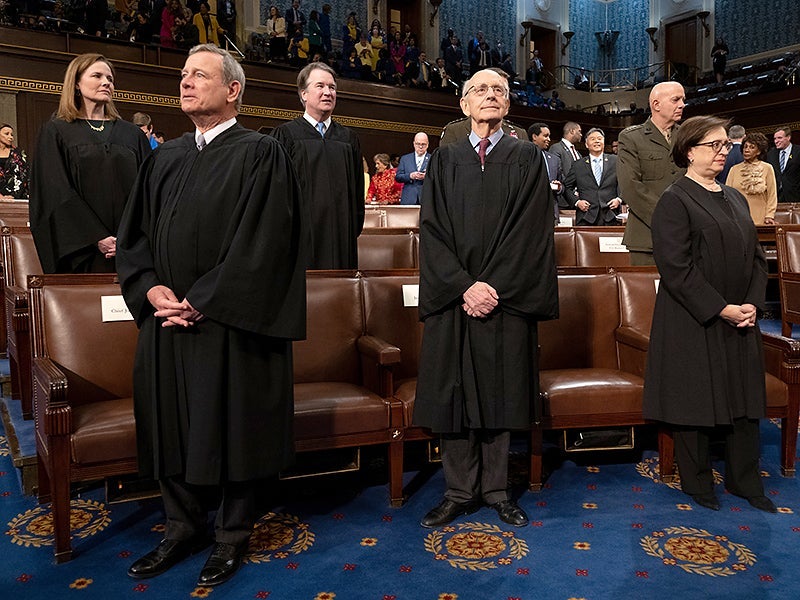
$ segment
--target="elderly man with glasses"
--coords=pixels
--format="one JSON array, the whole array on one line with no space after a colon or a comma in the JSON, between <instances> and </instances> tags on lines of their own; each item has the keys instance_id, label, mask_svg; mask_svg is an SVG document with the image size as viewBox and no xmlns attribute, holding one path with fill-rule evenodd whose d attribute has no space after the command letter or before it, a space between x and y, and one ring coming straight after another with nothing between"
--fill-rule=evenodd
<instances>
[{"instance_id":1,"label":"elderly man with glasses","mask_svg":"<svg viewBox=\"0 0 800 600\"><path fill-rule=\"evenodd\" d=\"M423 190L420 227L420 273L419 312L424 325L414 422L441 436L442 461L447 490L443 501L420 521L423 527L440 527L487 504L498 513L500 520L515 527L528 524L527 514L507 492L507 476L511 429L526 429L531 423L530 406L538 394L538 374L536 370L537 321L557 317L558 305L552 222L552 199L541 152L535 145L506 135L500 126L509 104L509 89L505 78L489 69L478 72L464 85L460 108L470 118L471 134L437 150L431 157Z\"/></svg>"}]
</instances>

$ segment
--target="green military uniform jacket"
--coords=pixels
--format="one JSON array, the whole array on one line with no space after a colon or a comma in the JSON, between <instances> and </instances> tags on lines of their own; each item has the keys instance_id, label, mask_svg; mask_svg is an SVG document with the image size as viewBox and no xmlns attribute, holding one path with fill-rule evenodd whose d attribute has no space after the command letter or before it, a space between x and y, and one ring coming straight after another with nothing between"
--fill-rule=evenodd
<instances>
[{"instance_id":1,"label":"green military uniform jacket","mask_svg":"<svg viewBox=\"0 0 800 600\"><path fill-rule=\"evenodd\" d=\"M444 146L458 141L469 136L471 129L471 121L469 117L464 118L452 121L445 125L442 132L440 142L440 146ZM504 119L501 125L505 134L518 139L526 141L530 141L529 137L524 129Z\"/></svg>"},{"instance_id":2,"label":"green military uniform jacket","mask_svg":"<svg viewBox=\"0 0 800 600\"><path fill-rule=\"evenodd\" d=\"M653 212L660 197L666 188L685 173L685 169L677 168L672 159L670 145L649 117L645 123L629 127L621 132L618 139L619 143L617 169L617 176L620 196L629 208L629 212L623 242L631 251L652 253L651 221ZM678 126L674 125L673 136Z\"/></svg>"}]
</instances>

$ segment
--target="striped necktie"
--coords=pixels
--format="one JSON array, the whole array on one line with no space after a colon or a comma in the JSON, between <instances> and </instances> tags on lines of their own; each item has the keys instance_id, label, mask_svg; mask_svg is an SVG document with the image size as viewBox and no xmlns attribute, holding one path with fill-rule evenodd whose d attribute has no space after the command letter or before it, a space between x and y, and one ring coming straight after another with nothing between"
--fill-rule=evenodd
<instances>
[{"instance_id":1,"label":"striped necktie","mask_svg":"<svg viewBox=\"0 0 800 600\"><path fill-rule=\"evenodd\" d=\"M325 131L325 123L320 121L317 125L317 129L322 137L324 137Z\"/></svg>"},{"instance_id":2,"label":"striped necktie","mask_svg":"<svg viewBox=\"0 0 800 600\"><path fill-rule=\"evenodd\" d=\"M602 177L603 168L602 165L602 159L593 157L592 160L594 176L596 181L599 187Z\"/></svg>"},{"instance_id":3,"label":"striped necktie","mask_svg":"<svg viewBox=\"0 0 800 600\"><path fill-rule=\"evenodd\" d=\"M783 173L785 168L786 158L787 149L783 149L780 154L780 162L779 166L781 173Z\"/></svg>"}]
</instances>

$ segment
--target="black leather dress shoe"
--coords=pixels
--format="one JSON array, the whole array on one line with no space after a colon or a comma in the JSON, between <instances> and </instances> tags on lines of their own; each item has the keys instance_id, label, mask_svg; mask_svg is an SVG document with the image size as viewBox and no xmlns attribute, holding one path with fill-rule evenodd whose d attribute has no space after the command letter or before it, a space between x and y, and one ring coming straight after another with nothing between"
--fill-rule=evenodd
<instances>
[{"instance_id":1,"label":"black leather dress shoe","mask_svg":"<svg viewBox=\"0 0 800 600\"><path fill-rule=\"evenodd\" d=\"M694 502L699 505L706 508L716 511L720 511L720 504L718 498L712 493L710 494L697 494L691 496Z\"/></svg>"},{"instance_id":2,"label":"black leather dress shoe","mask_svg":"<svg viewBox=\"0 0 800 600\"><path fill-rule=\"evenodd\" d=\"M480 507L479 503L472 501L461 503L455 502L449 499L445 498L438 506L429 511L421 521L422 526L428 528L433 528L448 524L459 516L471 514L477 511Z\"/></svg>"},{"instance_id":3,"label":"black leather dress shoe","mask_svg":"<svg viewBox=\"0 0 800 600\"><path fill-rule=\"evenodd\" d=\"M215 586L224 583L233 577L241 565L243 553L243 550L233 545L219 542L214 544L212 552L200 573L198 580L198 586Z\"/></svg>"},{"instance_id":4,"label":"black leather dress shoe","mask_svg":"<svg viewBox=\"0 0 800 600\"><path fill-rule=\"evenodd\" d=\"M777 513L777 508L772 501L768 498L764 496L757 496L753 497L747 498L748 502L754 507L760 510L770 513Z\"/></svg>"},{"instance_id":5,"label":"black leather dress shoe","mask_svg":"<svg viewBox=\"0 0 800 600\"><path fill-rule=\"evenodd\" d=\"M144 579L154 577L163 573L189 556L198 552L209 545L208 538L194 538L187 540L163 539L155 549L135 561L128 570L128 576L137 579Z\"/></svg>"},{"instance_id":6,"label":"black leather dress shoe","mask_svg":"<svg viewBox=\"0 0 800 600\"><path fill-rule=\"evenodd\" d=\"M527 525L529 521L525 511L513 500L505 500L492 504L491 508L497 512L502 521L510 525L519 527Z\"/></svg>"}]
</instances>

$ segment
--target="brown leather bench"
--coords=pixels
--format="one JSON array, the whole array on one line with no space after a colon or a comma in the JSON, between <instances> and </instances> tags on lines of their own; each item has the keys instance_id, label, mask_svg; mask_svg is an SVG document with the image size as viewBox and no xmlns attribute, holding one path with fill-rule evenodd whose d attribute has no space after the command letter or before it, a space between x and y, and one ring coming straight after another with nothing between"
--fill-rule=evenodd
<instances>
[{"instance_id":1,"label":"brown leather bench","mask_svg":"<svg viewBox=\"0 0 800 600\"><path fill-rule=\"evenodd\" d=\"M120 296L120 289L114 274L90 274L86 275L41 275L28 277L33 348L33 386L35 430L38 464L38 501L52 503L56 562L62 562L71 559L70 524L70 482L94 480L137 472L135 428L132 395L132 370L138 331L133 321L101 322L101 296Z\"/></svg>"},{"instance_id":2,"label":"brown leather bench","mask_svg":"<svg viewBox=\"0 0 800 600\"><path fill-rule=\"evenodd\" d=\"M419 227L419 217L420 207L417 205L367 205L365 211L365 217L364 228L401 228L410 229Z\"/></svg>"},{"instance_id":3,"label":"brown leather bench","mask_svg":"<svg viewBox=\"0 0 800 600\"><path fill-rule=\"evenodd\" d=\"M412 268L418 268L417 257L418 253L417 238L411 229L383 228L381 229L364 229L358 239L358 270L378 270Z\"/></svg>"},{"instance_id":4,"label":"brown leather bench","mask_svg":"<svg viewBox=\"0 0 800 600\"><path fill-rule=\"evenodd\" d=\"M30 230L26 227L17 227L1 226L0 231L0 243L2 250L2 261L5 277L3 313L5 317L7 345L11 376L12 398L20 400L23 418L32 419L31 359L27 282L27 276L41 274L42 270Z\"/></svg>"},{"instance_id":5,"label":"brown leather bench","mask_svg":"<svg viewBox=\"0 0 800 600\"><path fill-rule=\"evenodd\" d=\"M554 231L556 258L556 264L560 267L609 267L626 266L630 264L629 254L621 242L625 230L625 226L583 226L581 227L556 227Z\"/></svg>"}]
</instances>

